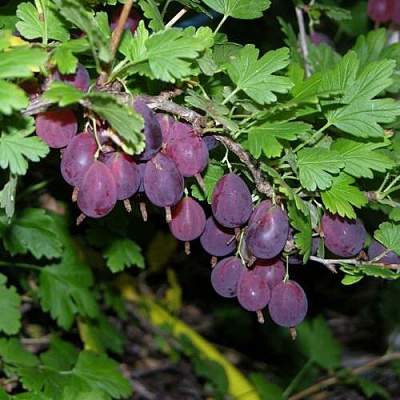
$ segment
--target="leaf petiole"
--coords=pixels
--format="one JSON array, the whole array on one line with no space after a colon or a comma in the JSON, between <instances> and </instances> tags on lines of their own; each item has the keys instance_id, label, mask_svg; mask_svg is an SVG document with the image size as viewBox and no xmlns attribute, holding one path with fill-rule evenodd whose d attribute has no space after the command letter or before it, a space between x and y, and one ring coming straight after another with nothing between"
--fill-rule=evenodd
<instances>
[{"instance_id":1,"label":"leaf petiole","mask_svg":"<svg viewBox=\"0 0 400 400\"><path fill-rule=\"evenodd\" d=\"M326 124L313 134L309 139L302 143L297 146L293 151L295 153L296 153L304 147L308 145L310 143L317 141L324 131L331 126L331 123L330 122L326 122Z\"/></svg>"},{"instance_id":2,"label":"leaf petiole","mask_svg":"<svg viewBox=\"0 0 400 400\"><path fill-rule=\"evenodd\" d=\"M40 271L42 270L42 268L38 266L33 264L23 263L17 263L2 261L0 261L0 267L15 267Z\"/></svg>"}]
</instances>

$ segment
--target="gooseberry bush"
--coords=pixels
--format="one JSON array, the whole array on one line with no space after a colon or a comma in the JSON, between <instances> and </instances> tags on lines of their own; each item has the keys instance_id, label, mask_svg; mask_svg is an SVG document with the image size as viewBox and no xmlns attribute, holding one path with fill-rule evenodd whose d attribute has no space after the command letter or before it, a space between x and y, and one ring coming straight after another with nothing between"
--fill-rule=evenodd
<instances>
[{"instance_id":1,"label":"gooseberry bush","mask_svg":"<svg viewBox=\"0 0 400 400\"><path fill-rule=\"evenodd\" d=\"M295 6L297 20L292 23L279 18L286 45L261 51L253 44L237 44L224 31L225 21L277 17L270 12L270 0L235 1L231 0L125 1L36 0L32 2L11 1L0 10L0 160L2 187L0 192L1 280L0 353L5 384L0 389L0 396L9 399L97 399L128 398L134 388L120 370L117 359L124 347L108 314L127 319L122 299L133 301L154 324L158 305L125 272L130 267L147 268L136 226L158 220L180 242L182 251L191 257L193 241L209 256L210 285L220 296L253 314L260 323L279 325L295 339L308 310L307 292L290 275L299 264L318 263L341 275L343 285L355 284L366 276L396 281L400 267L400 138L399 133L400 43L393 38L399 23L396 1L369 1L364 11L376 25L337 51L330 37L317 30L321 17L337 25L352 18L351 11L321 2ZM26 345L32 337L28 327L38 315L50 321L45 347L31 352ZM248 390L255 399L261 398L242 376L239 389L232 379L222 393L237 398ZM187 13L215 17L211 25L179 27ZM61 181L69 202L59 205L54 181ZM67 340L66 332L77 333L83 345L80 350ZM89 244L102 256L95 266L89 256ZM371 210L380 216L376 222L366 218Z\"/></svg>"}]
</instances>

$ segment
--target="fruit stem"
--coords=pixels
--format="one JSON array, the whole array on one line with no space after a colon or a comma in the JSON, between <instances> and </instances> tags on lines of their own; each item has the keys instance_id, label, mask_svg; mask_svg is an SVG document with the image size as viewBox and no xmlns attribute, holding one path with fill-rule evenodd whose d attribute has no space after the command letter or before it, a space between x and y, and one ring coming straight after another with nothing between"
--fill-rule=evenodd
<instances>
[{"instance_id":1,"label":"fruit stem","mask_svg":"<svg viewBox=\"0 0 400 400\"><path fill-rule=\"evenodd\" d=\"M235 256L237 257L239 256L244 266L246 263L246 261L243 256L241 251L242 245L244 238L244 230L241 230L240 237L238 244L237 249Z\"/></svg>"},{"instance_id":2,"label":"fruit stem","mask_svg":"<svg viewBox=\"0 0 400 400\"><path fill-rule=\"evenodd\" d=\"M390 177L390 175L388 172L385 176L385 177L382 183L376 192L377 193L379 193L383 192L383 189L387 182Z\"/></svg>"},{"instance_id":3,"label":"fruit stem","mask_svg":"<svg viewBox=\"0 0 400 400\"><path fill-rule=\"evenodd\" d=\"M400 179L400 175L397 176L397 177L393 179L393 180L386 188L383 192L383 198L390 193L398 189L400 187L398 186L394 187L394 186Z\"/></svg>"},{"instance_id":4,"label":"fruit stem","mask_svg":"<svg viewBox=\"0 0 400 400\"><path fill-rule=\"evenodd\" d=\"M283 282L287 282L289 279L289 256L284 257L286 258L285 274L285 278L284 276Z\"/></svg>"},{"instance_id":5,"label":"fruit stem","mask_svg":"<svg viewBox=\"0 0 400 400\"><path fill-rule=\"evenodd\" d=\"M229 149L226 149L226 152L224 157L221 161L222 164L227 164L227 166L230 172L232 172L232 166L229 161Z\"/></svg>"}]
</instances>

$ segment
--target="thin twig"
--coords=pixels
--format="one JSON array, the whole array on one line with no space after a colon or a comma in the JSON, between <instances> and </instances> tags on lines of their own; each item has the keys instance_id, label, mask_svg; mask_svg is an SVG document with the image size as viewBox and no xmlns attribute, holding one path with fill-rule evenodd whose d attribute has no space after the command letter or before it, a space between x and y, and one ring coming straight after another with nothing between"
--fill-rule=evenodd
<instances>
[{"instance_id":1,"label":"thin twig","mask_svg":"<svg viewBox=\"0 0 400 400\"><path fill-rule=\"evenodd\" d=\"M113 57L115 54L117 49L124 31L125 25L132 7L133 0L126 0L123 7L116 27L112 34L111 41L111 50Z\"/></svg>"},{"instance_id":2,"label":"thin twig","mask_svg":"<svg viewBox=\"0 0 400 400\"><path fill-rule=\"evenodd\" d=\"M127 0L124 5L118 20L117 25L115 29L112 33L111 40L111 45L110 43L112 56L113 59L120 42L123 33L125 28L125 24L129 16L132 6L133 0ZM101 87L105 85L108 81L109 74L112 67L112 59L109 63L104 66L103 70L97 80L97 86Z\"/></svg>"},{"instance_id":3,"label":"thin twig","mask_svg":"<svg viewBox=\"0 0 400 400\"><path fill-rule=\"evenodd\" d=\"M315 256L310 256L310 260L322 264L326 266L334 264L347 264L361 267L366 266L370 266L370 265L383 267L394 270L399 271L400 269L400 264L387 263L383 263L370 261L362 261L356 258L346 259L326 259Z\"/></svg>"},{"instance_id":4,"label":"thin twig","mask_svg":"<svg viewBox=\"0 0 400 400\"><path fill-rule=\"evenodd\" d=\"M261 171L254 162L249 154L237 143L232 139L226 136L218 135L213 136L222 143L231 151L247 166L253 177L256 187L259 192L264 194L268 197L272 196L273 192L271 184L264 178Z\"/></svg>"},{"instance_id":5,"label":"thin twig","mask_svg":"<svg viewBox=\"0 0 400 400\"><path fill-rule=\"evenodd\" d=\"M304 62L305 72L307 77L311 76L311 71L308 59L309 54L308 49L306 35L306 34L303 11L301 8L296 6L295 8L296 16L299 28L299 35L301 52L303 57Z\"/></svg>"},{"instance_id":6,"label":"thin twig","mask_svg":"<svg viewBox=\"0 0 400 400\"><path fill-rule=\"evenodd\" d=\"M365 372L369 370L391 361L395 360L400 359L400 351L395 353L389 353L372 360L360 366L350 370L349 374L356 375L360 375ZM319 392L326 387L331 386L339 382L342 378L335 376L323 380L292 396L287 399L290 400L300 400Z\"/></svg>"},{"instance_id":7,"label":"thin twig","mask_svg":"<svg viewBox=\"0 0 400 400\"><path fill-rule=\"evenodd\" d=\"M169 28L173 26L180 18L187 13L189 9L186 7L184 7L165 25L165 28Z\"/></svg>"}]
</instances>

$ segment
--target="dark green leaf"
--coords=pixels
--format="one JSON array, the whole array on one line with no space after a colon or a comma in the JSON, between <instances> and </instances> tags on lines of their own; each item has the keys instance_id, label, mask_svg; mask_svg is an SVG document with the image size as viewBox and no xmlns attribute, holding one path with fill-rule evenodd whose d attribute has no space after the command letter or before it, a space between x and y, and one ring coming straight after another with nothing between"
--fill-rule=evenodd
<instances>
[{"instance_id":1,"label":"dark green leaf","mask_svg":"<svg viewBox=\"0 0 400 400\"><path fill-rule=\"evenodd\" d=\"M68 263L66 261L60 264L47 266L43 268L40 274L40 294L42 307L45 312L49 311L52 317L57 320L58 324L65 329L69 329L73 322L75 314L79 314L93 318L97 316L99 311L98 306L91 287L93 283L93 278L91 272L85 264L76 262Z\"/></svg>"},{"instance_id":2,"label":"dark green leaf","mask_svg":"<svg viewBox=\"0 0 400 400\"><path fill-rule=\"evenodd\" d=\"M143 118L133 110L133 107L131 107L118 101L114 96L104 93L89 93L84 96L90 101L89 107L100 116L109 122L119 135L122 141L122 147L125 152L129 154L138 154L142 152L144 148L144 136L142 131L144 124Z\"/></svg>"},{"instance_id":3,"label":"dark green leaf","mask_svg":"<svg viewBox=\"0 0 400 400\"><path fill-rule=\"evenodd\" d=\"M21 343L18 338L0 338L0 355L3 363L8 364L12 366L23 367L21 366L32 367L38 365L38 361L37 357L27 350L23 348Z\"/></svg>"},{"instance_id":4,"label":"dark green leaf","mask_svg":"<svg viewBox=\"0 0 400 400\"><path fill-rule=\"evenodd\" d=\"M69 40L69 33L64 24L53 11L52 3L48 0L42 0L40 3L40 14L36 7L31 3L24 3L20 4L17 10L17 15L21 21L18 22L16 26L18 30L25 39L34 39L41 38L45 41L52 39L62 42Z\"/></svg>"},{"instance_id":5,"label":"dark green leaf","mask_svg":"<svg viewBox=\"0 0 400 400\"><path fill-rule=\"evenodd\" d=\"M1 52L0 63L0 79L4 79L21 77L21 78L34 76L34 71L44 67L44 64L47 58L47 54L44 50L35 48L14 48L9 51Z\"/></svg>"},{"instance_id":6,"label":"dark green leaf","mask_svg":"<svg viewBox=\"0 0 400 400\"><path fill-rule=\"evenodd\" d=\"M269 8L270 4L270 0L248 0L244 1L240 0L203 0L206 5L225 16L230 17L241 19L253 19L258 18L263 16L262 12Z\"/></svg>"},{"instance_id":7,"label":"dark green leaf","mask_svg":"<svg viewBox=\"0 0 400 400\"><path fill-rule=\"evenodd\" d=\"M299 343L302 350L309 358L323 368L327 369L338 368L341 364L341 348L338 342L334 338L327 325L321 317L318 317L309 322L310 321L305 321L296 328L299 334L298 337Z\"/></svg>"},{"instance_id":8,"label":"dark green leaf","mask_svg":"<svg viewBox=\"0 0 400 400\"><path fill-rule=\"evenodd\" d=\"M284 147L286 141L296 140L301 135L311 130L311 125L298 121L267 121L258 126L255 126L248 131L248 147L250 152L255 158L259 158L262 152L269 158L280 156Z\"/></svg>"},{"instance_id":9,"label":"dark green leaf","mask_svg":"<svg viewBox=\"0 0 400 400\"><path fill-rule=\"evenodd\" d=\"M296 247L298 248L301 255L303 255L303 263L307 262L310 256L312 247L312 232L311 217L309 212L306 214L300 211L298 207L292 203L288 203L288 215L290 219L290 223L293 228L298 231L294 235ZM309 209L305 203L303 209Z\"/></svg>"},{"instance_id":10,"label":"dark green leaf","mask_svg":"<svg viewBox=\"0 0 400 400\"><path fill-rule=\"evenodd\" d=\"M399 207L394 207L391 211L389 215L389 218L394 221L397 222L399 222L400 220L400 207L398 206Z\"/></svg>"},{"instance_id":11,"label":"dark green leaf","mask_svg":"<svg viewBox=\"0 0 400 400\"><path fill-rule=\"evenodd\" d=\"M141 253L141 249L135 242L130 239L126 238L119 238L111 241L110 245L106 248L104 252L104 256L107 260L107 265L110 270L114 273L119 272L134 265L140 268L144 268L145 264L144 259Z\"/></svg>"},{"instance_id":12,"label":"dark green leaf","mask_svg":"<svg viewBox=\"0 0 400 400\"><path fill-rule=\"evenodd\" d=\"M63 371L71 369L75 365L77 358L78 354L73 344L64 340L60 339L57 335L53 334L51 337L48 350L40 354L40 358L43 364L44 365L53 369L57 371Z\"/></svg>"},{"instance_id":13,"label":"dark green leaf","mask_svg":"<svg viewBox=\"0 0 400 400\"><path fill-rule=\"evenodd\" d=\"M6 287L7 277L0 273L0 331L2 331L8 335L13 335L18 333L20 329L21 325L20 318L21 320L21 313L19 309L21 304L21 297L16 291L15 286Z\"/></svg>"},{"instance_id":14,"label":"dark green leaf","mask_svg":"<svg viewBox=\"0 0 400 400\"><path fill-rule=\"evenodd\" d=\"M164 25L157 3L153 0L139 0L139 4L142 10L145 17L150 20L149 25L150 28L155 32L164 29Z\"/></svg>"},{"instance_id":15,"label":"dark green leaf","mask_svg":"<svg viewBox=\"0 0 400 400\"><path fill-rule=\"evenodd\" d=\"M233 132L236 132L238 129L238 124L228 117L229 109L216 100L204 97L189 89L188 94L185 98L186 102L194 107L204 111L206 115L210 116L217 121Z\"/></svg>"},{"instance_id":16,"label":"dark green leaf","mask_svg":"<svg viewBox=\"0 0 400 400\"><path fill-rule=\"evenodd\" d=\"M124 378L119 370L119 365L113 360L104 355L100 355L87 351L82 351L79 355L78 360L74 368L72 369L71 384L79 391L91 389L94 390L99 390L107 394L116 399L125 398L132 394L132 389L126 378Z\"/></svg>"},{"instance_id":17,"label":"dark green leaf","mask_svg":"<svg viewBox=\"0 0 400 400\"><path fill-rule=\"evenodd\" d=\"M261 104L266 104L277 100L276 95L272 92L285 93L293 86L288 77L276 75L272 74L284 68L289 64L289 52L287 48L283 48L267 52L258 60L259 50L253 45L247 45L241 49L237 57L232 56L227 66L227 72L229 76L236 85L235 92L242 90L251 98L255 101Z\"/></svg>"},{"instance_id":18,"label":"dark green leaf","mask_svg":"<svg viewBox=\"0 0 400 400\"><path fill-rule=\"evenodd\" d=\"M250 373L249 377L251 382L255 387L262 400L282 400L284 397L283 393L283 389L276 384L267 380L262 374L258 373Z\"/></svg>"},{"instance_id":19,"label":"dark green leaf","mask_svg":"<svg viewBox=\"0 0 400 400\"><path fill-rule=\"evenodd\" d=\"M388 249L389 249L400 255L400 225L388 222L384 222L379 225L379 229L374 232L374 237Z\"/></svg>"},{"instance_id":20,"label":"dark green leaf","mask_svg":"<svg viewBox=\"0 0 400 400\"><path fill-rule=\"evenodd\" d=\"M88 40L81 38L62 43L57 46L52 53L51 62L55 64L59 72L63 74L71 74L75 72L78 61L77 57L73 54L77 53L88 52L90 48Z\"/></svg>"},{"instance_id":21,"label":"dark green leaf","mask_svg":"<svg viewBox=\"0 0 400 400\"><path fill-rule=\"evenodd\" d=\"M395 162L383 153L376 150L389 145L389 141L373 142L364 142L340 138L333 142L331 149L340 153L345 163L344 172L357 178L362 177L369 178L373 178L373 170L383 172L393 167Z\"/></svg>"},{"instance_id":22,"label":"dark green leaf","mask_svg":"<svg viewBox=\"0 0 400 400\"><path fill-rule=\"evenodd\" d=\"M60 399L63 388L68 384L69 377L51 369L45 369L38 367L23 367L18 370L23 387L28 390L34 393L45 396L50 399Z\"/></svg>"},{"instance_id":23,"label":"dark green leaf","mask_svg":"<svg viewBox=\"0 0 400 400\"><path fill-rule=\"evenodd\" d=\"M18 218L13 219L10 225L5 217L0 218L0 231L2 236L5 249L13 255L19 254L25 254L29 251L35 258L39 259L42 257L51 258L60 257L62 253L63 247L62 243L59 238L59 228L52 217L46 214L45 210L41 209L32 209L26 208Z\"/></svg>"},{"instance_id":24,"label":"dark green leaf","mask_svg":"<svg viewBox=\"0 0 400 400\"><path fill-rule=\"evenodd\" d=\"M318 188L323 190L329 188L333 183L333 175L338 174L345 164L338 152L322 148L306 148L308 149L303 149L298 152L298 159L299 179L304 188L308 190L313 191Z\"/></svg>"},{"instance_id":25,"label":"dark green leaf","mask_svg":"<svg viewBox=\"0 0 400 400\"><path fill-rule=\"evenodd\" d=\"M47 155L49 152L49 147L44 143L42 139L37 136L27 137L17 133L15 134L3 134L0 138L0 167L4 169L9 168L12 174L25 175L28 168L28 160L36 162Z\"/></svg>"},{"instance_id":26,"label":"dark green leaf","mask_svg":"<svg viewBox=\"0 0 400 400\"><path fill-rule=\"evenodd\" d=\"M5 209L4 210L9 223L9 221L13 216L15 211L15 207L16 189L18 180L16 175L11 174L9 181L5 184L3 188L0 192L0 207Z\"/></svg>"},{"instance_id":27,"label":"dark green leaf","mask_svg":"<svg viewBox=\"0 0 400 400\"><path fill-rule=\"evenodd\" d=\"M80 90L69 84L61 82L52 82L49 90L44 93L43 98L59 104L60 107L64 107L71 104L78 103L82 98L84 94Z\"/></svg>"},{"instance_id":28,"label":"dark green leaf","mask_svg":"<svg viewBox=\"0 0 400 400\"><path fill-rule=\"evenodd\" d=\"M28 106L29 100L27 95L21 88L14 84L4 80L0 80L0 112L6 115L11 115L14 110L19 110L24 108ZM9 96L11 92L14 95Z\"/></svg>"},{"instance_id":29,"label":"dark green leaf","mask_svg":"<svg viewBox=\"0 0 400 400\"><path fill-rule=\"evenodd\" d=\"M351 19L351 14L348 10L331 4L327 5L320 4L318 3L314 3L311 7L311 11L312 13L315 9L319 12L325 13L328 17L335 21L339 23L343 21L343 20L347 20Z\"/></svg>"},{"instance_id":30,"label":"dark green leaf","mask_svg":"<svg viewBox=\"0 0 400 400\"><path fill-rule=\"evenodd\" d=\"M77 27L87 34L88 40L96 56L102 61L107 63L111 61L112 57L109 37L110 31L105 31L104 29L100 29L99 22L94 16L93 11L85 8L83 4L77 0L54 0L59 9L60 14Z\"/></svg>"},{"instance_id":31,"label":"dark green leaf","mask_svg":"<svg viewBox=\"0 0 400 400\"><path fill-rule=\"evenodd\" d=\"M351 376L351 381L359 385L362 390L367 398L370 398L375 395L379 396L379 398L383 399L391 399L392 397L390 394L383 386L376 383L362 376L354 375Z\"/></svg>"},{"instance_id":32,"label":"dark green leaf","mask_svg":"<svg viewBox=\"0 0 400 400\"><path fill-rule=\"evenodd\" d=\"M331 187L321 192L321 197L325 206L334 214L338 214L343 217L356 218L356 214L353 207L360 208L368 203L367 199L361 190L357 187L352 185L355 181L355 179L345 173L340 173L339 175L333 178Z\"/></svg>"}]
</instances>

